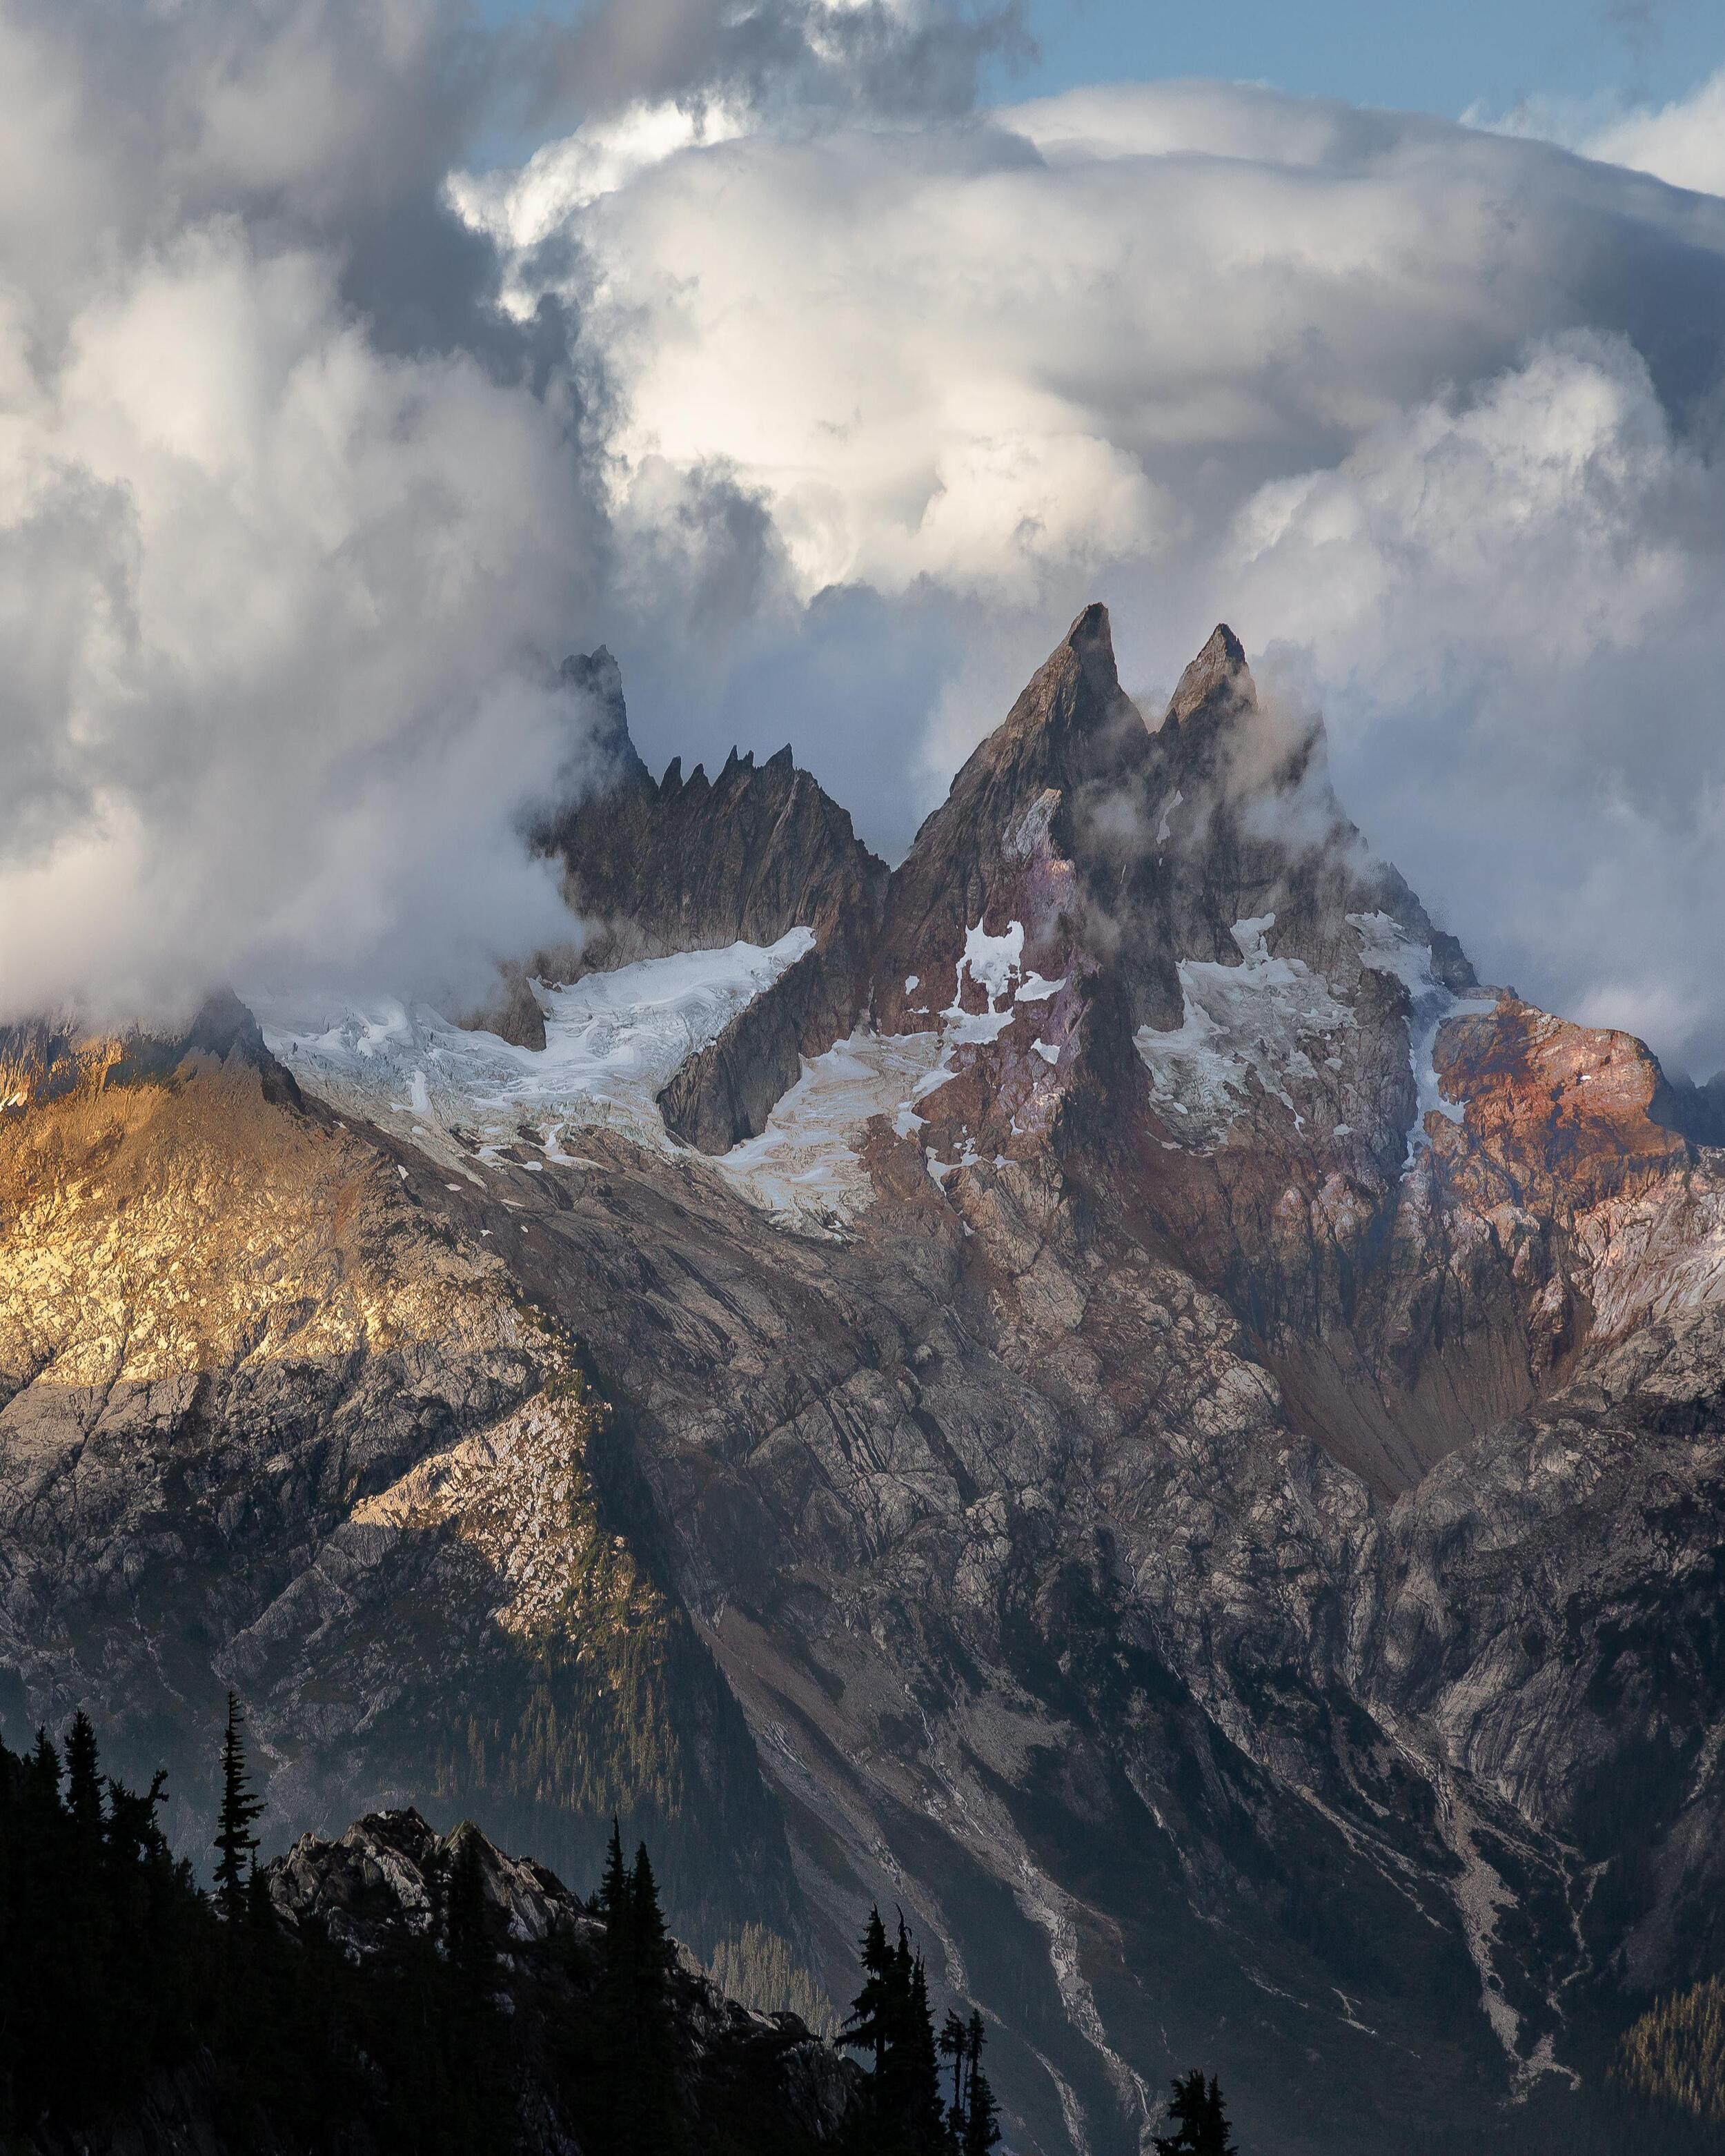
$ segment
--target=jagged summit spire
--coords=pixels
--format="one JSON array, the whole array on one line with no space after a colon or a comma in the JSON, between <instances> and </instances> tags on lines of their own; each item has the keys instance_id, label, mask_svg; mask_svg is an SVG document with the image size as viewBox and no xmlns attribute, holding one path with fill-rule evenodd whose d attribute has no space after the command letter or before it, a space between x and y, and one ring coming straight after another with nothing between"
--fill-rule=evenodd
<instances>
[{"instance_id":1,"label":"jagged summit spire","mask_svg":"<svg viewBox=\"0 0 1725 2156\"><path fill-rule=\"evenodd\" d=\"M1065 643L1078 658L1091 693L1106 706L1121 693L1111 638L1111 626L1106 606L1097 601L1086 606L1070 625Z\"/></svg>"},{"instance_id":2,"label":"jagged summit spire","mask_svg":"<svg viewBox=\"0 0 1725 2156\"><path fill-rule=\"evenodd\" d=\"M590 654L572 654L562 661L560 679L590 702L592 711L591 743L598 755L630 782L647 781L649 776L629 735L619 664L604 644Z\"/></svg>"},{"instance_id":3,"label":"jagged summit spire","mask_svg":"<svg viewBox=\"0 0 1725 2156\"><path fill-rule=\"evenodd\" d=\"M1240 640L1227 624L1219 624L1199 653L1184 670L1168 707L1163 724L1185 722L1204 706L1224 701L1231 706L1255 703L1255 687Z\"/></svg>"}]
</instances>

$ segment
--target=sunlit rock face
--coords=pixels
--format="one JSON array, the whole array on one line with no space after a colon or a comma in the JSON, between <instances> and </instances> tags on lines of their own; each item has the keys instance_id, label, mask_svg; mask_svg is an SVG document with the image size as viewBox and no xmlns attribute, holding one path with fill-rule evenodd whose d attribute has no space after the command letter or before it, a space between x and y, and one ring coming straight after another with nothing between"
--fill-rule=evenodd
<instances>
[{"instance_id":1,"label":"sunlit rock face","mask_svg":"<svg viewBox=\"0 0 1725 2156\"><path fill-rule=\"evenodd\" d=\"M559 1869L586 1864L614 1806L664 1844L673 1920L704 1949L762 1911L839 1998L870 1898L906 1909L940 1990L983 2006L1017 2148L1134 2151L1168 2074L1201 2059L1227 2087L1243 2147L1303 2156L1584 2135L1604 2047L1649 1989L1717 1966L1725 1178L1640 1043L1566 1024L1486 986L1343 814L1315 720L1260 696L1233 632L1219 627L1159 715L1121 692L1105 609L1084 612L890 875L788 756L655 783L633 755L615 670L598 654L570 678L609 712L609 785L540 829L592 932L580 954L516 953L544 1034L467 1030L417 1006L218 1013L176 1043L80 1044L69 1025L8 1036L0 1100L0 1712L54 1716L84 1697L146 1753L185 1761L229 1681L252 1702L280 1836L384 1802L466 1812Z\"/></svg>"}]
</instances>

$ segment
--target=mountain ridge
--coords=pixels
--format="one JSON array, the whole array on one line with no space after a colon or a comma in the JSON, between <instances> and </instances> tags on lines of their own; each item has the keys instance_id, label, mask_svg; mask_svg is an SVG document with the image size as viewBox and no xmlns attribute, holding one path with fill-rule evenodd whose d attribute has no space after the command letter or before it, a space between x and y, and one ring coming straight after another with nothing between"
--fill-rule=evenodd
<instances>
[{"instance_id":1,"label":"mountain ridge","mask_svg":"<svg viewBox=\"0 0 1725 2156\"><path fill-rule=\"evenodd\" d=\"M1105 608L1083 612L890 874L788 756L655 783L632 754L615 666L577 662L575 688L606 701L614 783L542 829L594 934L572 990L538 970L544 1049L372 1023L352 1051L288 1029L145 1056L131 1087L33 1034L16 1053L56 1077L1 1119L0 1654L35 1714L99 1700L140 1747L230 1671L242 1677L285 1817L501 1789L510 1835L557 1863L588 1862L614 1801L665 1849L673 1917L708 1944L761 1901L819 1972L846 1966L860 1903L904 1904L943 1993L983 2008L1015 2147L1111 2153L1137 2148L1166 2076L1202 2057L1223 2076L1245 2145L1284 2156L1453 2145L1454 2133L1581 2135L1597 2061L1651 1990L1715 1974L1720 1697L1714 1592L1725 1513L1720 1178L1649 1050L1486 989L1397 874L1373 860L1334 797L1317 722L1260 695L1233 632L1217 628L1153 727L1120 691ZM194 1235L206 1271L173 1286L177 1244Z\"/></svg>"}]
</instances>

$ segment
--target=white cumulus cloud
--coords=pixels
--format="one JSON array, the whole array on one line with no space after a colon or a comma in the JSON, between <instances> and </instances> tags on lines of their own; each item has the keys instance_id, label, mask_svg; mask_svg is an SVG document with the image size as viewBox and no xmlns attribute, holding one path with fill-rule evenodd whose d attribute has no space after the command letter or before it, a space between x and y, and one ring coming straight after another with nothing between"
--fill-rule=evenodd
<instances>
[{"instance_id":1,"label":"white cumulus cloud","mask_svg":"<svg viewBox=\"0 0 1725 2156\"><path fill-rule=\"evenodd\" d=\"M1725 1019L1694 924L1725 931L1725 880L1707 805L1725 778L1715 690L1725 636L1712 619L1725 501L1712 451L1725 341L1725 208L1538 141L1213 83L1091 90L970 119L816 129L748 124L705 143L685 133L558 196L547 152L518 187L492 182L483 213L511 255L511 305L523 313L546 291L545 235L578 241L582 300L616 385L608 481L617 501L718 468L763 519L762 603L717 673L674 648L626 651L649 748L721 751L728 733L765 747L786 732L886 844L899 844L1079 602L1108 598L1128 678L1153 693L1223 617L1328 710L1338 773L1358 819L1495 973L1559 1006L1641 1021L1679 1065L1725 1055ZM862 669L862 685L834 694L830 645ZM895 674L876 655L901 637L911 659ZM629 121L636 145L653 133L646 106Z\"/></svg>"}]
</instances>

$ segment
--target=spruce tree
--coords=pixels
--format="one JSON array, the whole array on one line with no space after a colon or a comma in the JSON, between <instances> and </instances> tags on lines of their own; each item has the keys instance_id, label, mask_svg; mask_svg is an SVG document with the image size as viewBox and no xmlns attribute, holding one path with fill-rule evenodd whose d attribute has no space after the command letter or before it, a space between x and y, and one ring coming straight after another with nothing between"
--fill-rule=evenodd
<instances>
[{"instance_id":1,"label":"spruce tree","mask_svg":"<svg viewBox=\"0 0 1725 2156\"><path fill-rule=\"evenodd\" d=\"M914 1952L901 1912L896 1944L889 1948L878 1907L873 1907L860 1944L864 1981L838 2041L873 2055L873 2069L853 2138L867 2156L935 2156L949 2146L946 2117L941 2101L939 2062L922 1963Z\"/></svg>"},{"instance_id":2,"label":"spruce tree","mask_svg":"<svg viewBox=\"0 0 1725 2156\"><path fill-rule=\"evenodd\" d=\"M949 2111L950 2134L956 2140L961 2136L965 2120L964 2081L968 2058L967 2027L957 2014L948 2009L939 2040L939 2050L952 2063L952 2090Z\"/></svg>"},{"instance_id":3,"label":"spruce tree","mask_svg":"<svg viewBox=\"0 0 1725 2156\"><path fill-rule=\"evenodd\" d=\"M1214 2076L1207 2082L1202 2070L1194 2069L1188 2074L1174 2078L1168 2105L1169 2123L1176 2129L1173 2133L1153 2137L1158 2156L1237 2156L1218 2082Z\"/></svg>"},{"instance_id":4,"label":"spruce tree","mask_svg":"<svg viewBox=\"0 0 1725 2156\"><path fill-rule=\"evenodd\" d=\"M638 2146L643 2156L674 2156L683 2146L675 2028L670 1993L673 1954L646 1846L639 1843L630 1881L632 1943L631 1958L636 2025L635 2065L640 2078Z\"/></svg>"},{"instance_id":5,"label":"spruce tree","mask_svg":"<svg viewBox=\"0 0 1725 2156\"><path fill-rule=\"evenodd\" d=\"M859 1950L865 1978L838 2041L844 2046L871 2053L875 2076L880 2075L890 2032L888 2006L888 1980L892 1964L878 1906L872 1906Z\"/></svg>"},{"instance_id":6,"label":"spruce tree","mask_svg":"<svg viewBox=\"0 0 1725 2156\"><path fill-rule=\"evenodd\" d=\"M225 1919L237 1928L246 1909L246 1863L259 1845L250 1828L265 1808L251 1791L241 1737L244 1720L237 1695L229 1691L222 1758L223 1793L218 1829L213 1845L220 1853L216 1874L218 1904Z\"/></svg>"},{"instance_id":7,"label":"spruce tree","mask_svg":"<svg viewBox=\"0 0 1725 2156\"><path fill-rule=\"evenodd\" d=\"M973 2012L966 2035L967 2071L965 2112L960 2147L963 2156L985 2156L1000 2142L1001 2135L997 2107L990 2083L979 2061L985 2036L980 2013Z\"/></svg>"},{"instance_id":8,"label":"spruce tree","mask_svg":"<svg viewBox=\"0 0 1725 2156\"><path fill-rule=\"evenodd\" d=\"M90 1846L100 1840L104 1822L95 1732L81 1707L76 1712L66 1739L67 1798L73 1825L82 1842Z\"/></svg>"},{"instance_id":9,"label":"spruce tree","mask_svg":"<svg viewBox=\"0 0 1725 2156\"><path fill-rule=\"evenodd\" d=\"M644 1840L639 1845L629 1883L633 1953L635 1964L635 1978L642 1999L662 2005L666 1999L672 1952Z\"/></svg>"},{"instance_id":10,"label":"spruce tree","mask_svg":"<svg viewBox=\"0 0 1725 2156\"><path fill-rule=\"evenodd\" d=\"M454 2004L459 2016L480 2022L490 2016L495 1977L495 1953L490 1934L480 1857L478 1830L469 1824L457 1830L449 1873L443 1917L446 1961Z\"/></svg>"},{"instance_id":11,"label":"spruce tree","mask_svg":"<svg viewBox=\"0 0 1725 2156\"><path fill-rule=\"evenodd\" d=\"M615 1820L597 1902L603 1923L599 2021L603 2039L604 2147L616 2156L675 2156L683 2144L675 2029L670 1996L671 1951L646 1845L639 1845L633 1867L624 1866L619 1825Z\"/></svg>"},{"instance_id":12,"label":"spruce tree","mask_svg":"<svg viewBox=\"0 0 1725 2156\"><path fill-rule=\"evenodd\" d=\"M940 2097L937 2054L923 1959L919 1953L913 1959L906 2021L905 2136L908 2147L920 2156L939 2156L946 2143L945 2118Z\"/></svg>"},{"instance_id":13,"label":"spruce tree","mask_svg":"<svg viewBox=\"0 0 1725 2156\"><path fill-rule=\"evenodd\" d=\"M630 1897L630 1877L623 1856L619 1822L614 1817L613 1832L608 1845L605 1866L598 1895L598 1912L604 1922L607 1952L618 1955L623 1952L628 1932L628 1916Z\"/></svg>"}]
</instances>

